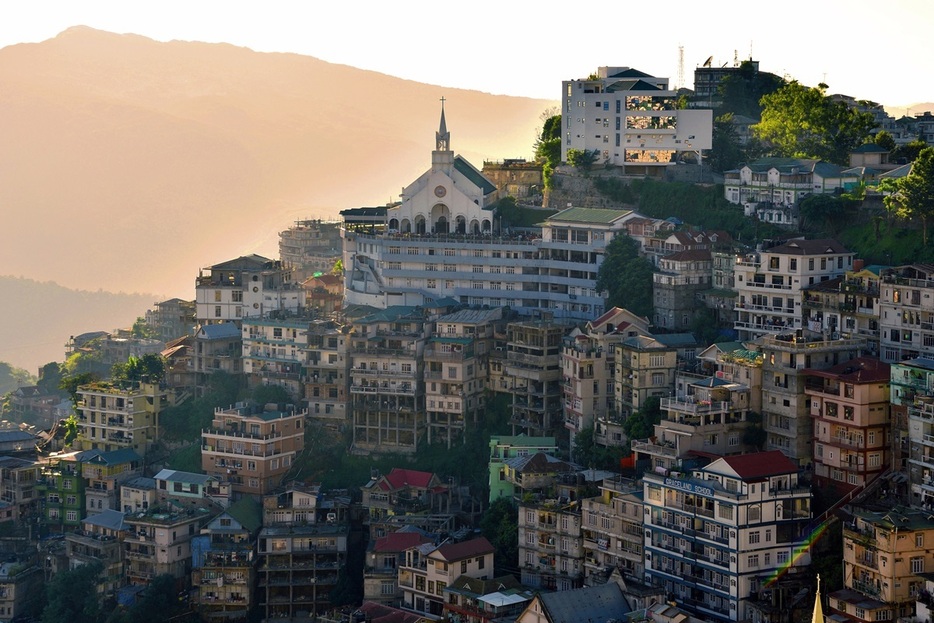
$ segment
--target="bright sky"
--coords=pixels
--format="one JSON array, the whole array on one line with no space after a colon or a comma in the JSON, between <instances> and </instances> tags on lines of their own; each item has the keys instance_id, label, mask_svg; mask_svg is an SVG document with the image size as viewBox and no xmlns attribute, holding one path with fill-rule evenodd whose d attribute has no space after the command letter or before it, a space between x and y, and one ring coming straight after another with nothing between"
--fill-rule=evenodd
<instances>
[{"instance_id":1,"label":"bright sky","mask_svg":"<svg viewBox=\"0 0 934 623\"><path fill-rule=\"evenodd\" d=\"M294 52L426 83L511 95L558 100L561 80L584 77L600 66L629 66L660 77L669 77L671 86L679 86L679 47L683 49L683 85L693 87L693 69L712 56L715 65L732 64L735 56L759 60L761 69L813 86L826 81L831 91L896 107L934 101L934 84L930 62L934 52L934 4L928 0L788 0L778 3L709 0L704 2L629 3L618 0L548 3L537 0L473 0L467 3L432 0L359 0L324 4L315 0L131 0L32 0L0 3L0 46L49 39L70 26L83 25L113 32L140 34L163 42L174 39L232 43L260 51Z\"/></svg>"}]
</instances>

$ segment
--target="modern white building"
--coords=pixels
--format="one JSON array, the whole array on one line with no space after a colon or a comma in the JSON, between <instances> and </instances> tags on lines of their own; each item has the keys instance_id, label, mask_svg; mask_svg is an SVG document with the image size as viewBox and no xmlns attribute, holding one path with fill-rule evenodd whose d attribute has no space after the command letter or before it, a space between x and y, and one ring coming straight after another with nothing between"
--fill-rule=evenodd
<instances>
[{"instance_id":1,"label":"modern white building","mask_svg":"<svg viewBox=\"0 0 934 623\"><path fill-rule=\"evenodd\" d=\"M752 620L746 604L779 568L794 574L810 564L810 553L804 545L809 535L807 530L811 515L811 491L798 482L798 467L778 450L720 458L693 473L644 473L645 578L647 582L663 586L676 604L709 621L735 621Z\"/></svg>"},{"instance_id":2,"label":"modern white building","mask_svg":"<svg viewBox=\"0 0 934 623\"><path fill-rule=\"evenodd\" d=\"M352 209L342 212L346 304L366 304L381 308L397 305L422 305L447 296L470 306L509 307L525 314L548 309L556 319L588 320L603 312L604 298L594 287L606 246L620 230L625 233L625 222L638 216L631 211L572 207L543 220L542 227L520 232L503 231L491 203L498 197L495 186L467 161L451 151L443 110L430 169L403 190L401 203L385 208Z\"/></svg>"},{"instance_id":3,"label":"modern white building","mask_svg":"<svg viewBox=\"0 0 934 623\"><path fill-rule=\"evenodd\" d=\"M242 317L259 316L275 310L296 310L304 304L304 292L299 285L291 280L291 271L280 262L256 255L249 255L224 262L199 271L199 275L196 281L196 309L197 323L203 325L227 322L235 322L239 326Z\"/></svg>"},{"instance_id":4,"label":"modern white building","mask_svg":"<svg viewBox=\"0 0 934 623\"><path fill-rule=\"evenodd\" d=\"M585 79L562 81L562 160L567 161L568 151L573 149L599 152L597 162L622 167L627 174L657 175L666 167L679 161L688 152L699 163L703 151L712 148L712 109L678 109L678 91L669 88L668 78L658 78L628 67L600 67L595 74Z\"/></svg>"}]
</instances>

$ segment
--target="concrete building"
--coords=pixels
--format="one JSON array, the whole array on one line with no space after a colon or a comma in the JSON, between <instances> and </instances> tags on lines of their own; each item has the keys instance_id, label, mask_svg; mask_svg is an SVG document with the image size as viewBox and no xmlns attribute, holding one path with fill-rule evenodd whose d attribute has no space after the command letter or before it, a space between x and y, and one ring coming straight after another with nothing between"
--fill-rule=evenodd
<instances>
[{"instance_id":1,"label":"concrete building","mask_svg":"<svg viewBox=\"0 0 934 623\"><path fill-rule=\"evenodd\" d=\"M810 285L805 288L802 303L802 325L812 331L839 337L861 337L867 340L867 350L870 356L880 357L880 329L881 311L880 300L881 266L861 267L861 260L855 260L853 271L846 271L845 275ZM890 307L890 314L895 311Z\"/></svg>"},{"instance_id":2,"label":"concrete building","mask_svg":"<svg viewBox=\"0 0 934 623\"><path fill-rule=\"evenodd\" d=\"M374 473L369 481L361 488L362 496L361 506L367 513L373 539L385 536L385 532L379 531L374 527L387 517L401 515L432 515L450 510L450 486L434 473L398 468L393 468L389 474L383 475Z\"/></svg>"},{"instance_id":3,"label":"concrete building","mask_svg":"<svg viewBox=\"0 0 934 623\"><path fill-rule=\"evenodd\" d=\"M619 167L627 174L660 176L665 167L680 161L684 154L691 154L696 162L700 162L703 151L712 147L712 111L679 109L677 91L669 88L668 79L654 77L629 67L600 67L595 74L586 79L562 81L562 161L568 161L568 152L573 149L598 152L597 162Z\"/></svg>"},{"instance_id":4,"label":"concrete building","mask_svg":"<svg viewBox=\"0 0 934 623\"><path fill-rule=\"evenodd\" d=\"M874 358L858 357L822 370L805 370L805 393L809 398L814 425L814 480L825 490L832 489L840 496L869 483L891 467L892 449L889 391L890 366Z\"/></svg>"},{"instance_id":5,"label":"concrete building","mask_svg":"<svg viewBox=\"0 0 934 623\"><path fill-rule=\"evenodd\" d=\"M125 584L123 548L123 538L125 534L124 512L106 509L101 512L88 517L82 521L80 529L65 535L66 553L72 570L84 565L99 563L102 567L98 585L98 591L102 597L110 595Z\"/></svg>"},{"instance_id":6,"label":"concrete building","mask_svg":"<svg viewBox=\"0 0 934 623\"><path fill-rule=\"evenodd\" d=\"M605 580L609 571L616 569L624 576L641 582L644 576L643 515L643 489L641 483L620 477L605 478L600 485L600 496L581 499L581 509L585 583L589 585L601 584Z\"/></svg>"},{"instance_id":7,"label":"concrete building","mask_svg":"<svg viewBox=\"0 0 934 623\"><path fill-rule=\"evenodd\" d=\"M43 570L33 562L6 561L0 564L0 620L6 623L21 620L29 614L29 609L33 607L32 599L44 589Z\"/></svg>"},{"instance_id":8,"label":"concrete building","mask_svg":"<svg viewBox=\"0 0 934 623\"><path fill-rule=\"evenodd\" d=\"M147 310L145 317L146 325L154 331L154 337L160 341L165 343L187 335L193 335L196 325L196 307L194 301L187 301L177 298L173 298L165 301L154 303L153 309Z\"/></svg>"},{"instance_id":9,"label":"concrete building","mask_svg":"<svg viewBox=\"0 0 934 623\"><path fill-rule=\"evenodd\" d=\"M318 320L308 325L308 340L303 369L304 398L310 418L332 431L342 431L349 423L348 405L349 401L350 358L348 354L349 340L347 336L348 327L329 320Z\"/></svg>"},{"instance_id":10,"label":"concrete building","mask_svg":"<svg viewBox=\"0 0 934 623\"><path fill-rule=\"evenodd\" d=\"M531 600L533 595L526 589L511 574L491 579L479 579L464 575L457 577L455 581L444 588L443 619L452 623L493 623L493 621L514 620Z\"/></svg>"},{"instance_id":11,"label":"concrete building","mask_svg":"<svg viewBox=\"0 0 934 623\"><path fill-rule=\"evenodd\" d=\"M616 346L614 391L617 417L624 419L644 406L646 398L669 396L673 389L675 372L678 364L677 348L667 345L652 336L642 334L626 338Z\"/></svg>"},{"instance_id":12,"label":"concrete building","mask_svg":"<svg viewBox=\"0 0 934 623\"><path fill-rule=\"evenodd\" d=\"M442 616L444 609L445 588L452 584L458 577L465 576L480 579L492 579L494 572L494 548L483 536L463 542L414 547L407 550L404 564L399 570L399 585L403 588L402 608L437 619Z\"/></svg>"},{"instance_id":13,"label":"concrete building","mask_svg":"<svg viewBox=\"0 0 934 623\"><path fill-rule=\"evenodd\" d=\"M508 384L505 389L496 389L511 396L512 415L510 422L513 434L522 433L532 436L554 436L561 422L563 392L561 386L561 347L564 335L570 328L548 320L520 320L507 324L506 358L502 363L502 377Z\"/></svg>"},{"instance_id":14,"label":"concrete building","mask_svg":"<svg viewBox=\"0 0 934 623\"><path fill-rule=\"evenodd\" d=\"M300 283L318 273L330 273L342 254L340 223L336 221L325 221L318 219L304 219L297 221L287 229L279 232L279 258L283 265L291 268L293 280Z\"/></svg>"},{"instance_id":15,"label":"concrete building","mask_svg":"<svg viewBox=\"0 0 934 623\"><path fill-rule=\"evenodd\" d=\"M216 408L211 427L202 431L201 465L204 472L222 482L230 482L233 492L250 495L264 495L277 488L304 447L304 427L307 410L297 410L290 404L284 410L273 404L269 408L248 403L239 403L227 409Z\"/></svg>"},{"instance_id":16,"label":"concrete building","mask_svg":"<svg viewBox=\"0 0 934 623\"><path fill-rule=\"evenodd\" d=\"M740 63L735 58L733 63L726 63L716 66L712 64L713 57L709 57L702 65L695 68L694 73L694 91L690 105L695 108L706 108L717 109L722 104L720 90L721 83L728 78L741 79L747 76L751 78L759 73L759 62L751 59L744 60Z\"/></svg>"},{"instance_id":17,"label":"concrete building","mask_svg":"<svg viewBox=\"0 0 934 623\"><path fill-rule=\"evenodd\" d=\"M37 483L40 477L40 465L37 461L18 457L0 456L0 501L5 504L9 515L9 519L16 523L21 522L34 515L38 510L39 501L36 488Z\"/></svg>"},{"instance_id":18,"label":"concrete building","mask_svg":"<svg viewBox=\"0 0 934 623\"><path fill-rule=\"evenodd\" d=\"M197 323L203 325L230 322L239 323L243 317L262 316L272 311L284 310L295 311L304 304L304 294L298 283L292 280L291 270L280 262L256 255L250 255L223 262L201 270L195 284Z\"/></svg>"},{"instance_id":19,"label":"concrete building","mask_svg":"<svg viewBox=\"0 0 934 623\"><path fill-rule=\"evenodd\" d=\"M934 508L934 359L924 358L915 358L890 365L890 401L894 420L900 423L902 416L906 421L905 431L898 430L901 426L893 424L893 449L906 448L908 457L904 469L909 478L911 505L927 509ZM902 468L902 464L896 463L893 467ZM896 419L896 412L900 417Z\"/></svg>"},{"instance_id":20,"label":"concrete building","mask_svg":"<svg viewBox=\"0 0 934 623\"><path fill-rule=\"evenodd\" d=\"M85 491L86 515L91 516L104 510L122 511L120 499L120 484L141 474L143 466L143 459L132 447L107 452L93 450L82 453L81 472L87 483Z\"/></svg>"},{"instance_id":21,"label":"concrete building","mask_svg":"<svg viewBox=\"0 0 934 623\"><path fill-rule=\"evenodd\" d=\"M426 406L423 352L432 330L424 309L405 306L394 306L353 321L350 336L350 403L353 431L353 453L365 453L375 451L413 453L424 440L426 428Z\"/></svg>"},{"instance_id":22,"label":"concrete building","mask_svg":"<svg viewBox=\"0 0 934 623\"><path fill-rule=\"evenodd\" d=\"M934 354L934 301L931 297L934 292L934 265L916 264L882 270L879 299L880 315L879 319L881 360L891 363L921 357L926 357Z\"/></svg>"},{"instance_id":23,"label":"concrete building","mask_svg":"<svg viewBox=\"0 0 934 623\"><path fill-rule=\"evenodd\" d=\"M833 239L821 239L807 240L800 237L747 255L735 263L736 315L734 326L741 340L751 340L761 335L802 328L804 291L808 286L840 276L853 269L853 254Z\"/></svg>"},{"instance_id":24,"label":"concrete building","mask_svg":"<svg viewBox=\"0 0 934 623\"><path fill-rule=\"evenodd\" d=\"M767 435L765 448L770 450L777 449L804 468L812 461L814 429L809 406L811 399L805 392L807 374L811 371L824 370L864 354L866 341L860 338L829 340L825 336L803 331L776 335L765 335L755 342L764 355L762 369L762 425Z\"/></svg>"},{"instance_id":25,"label":"concrete building","mask_svg":"<svg viewBox=\"0 0 934 623\"><path fill-rule=\"evenodd\" d=\"M201 325L196 332L194 342L194 351L192 355L192 365L197 393L202 396L209 382L212 375L217 372L233 375L240 375L242 371L242 334L239 325L233 322L225 322L217 324Z\"/></svg>"},{"instance_id":26,"label":"concrete building","mask_svg":"<svg viewBox=\"0 0 934 623\"><path fill-rule=\"evenodd\" d=\"M408 532L396 531L369 542L363 576L364 600L395 607L402 603L402 592L398 582L399 568L403 566L405 561L405 554L407 550L432 543L430 538L417 531Z\"/></svg>"},{"instance_id":27,"label":"concrete building","mask_svg":"<svg viewBox=\"0 0 934 623\"><path fill-rule=\"evenodd\" d=\"M293 401L298 402L303 398L303 367L306 361L312 317L275 312L264 317L250 317L242 320L242 368L249 387L266 386L278 386L286 390Z\"/></svg>"},{"instance_id":28,"label":"concrete building","mask_svg":"<svg viewBox=\"0 0 934 623\"><path fill-rule=\"evenodd\" d=\"M494 436L490 438L489 481L490 495L489 502L491 503L501 497L512 498L515 494L515 487L506 475L506 463L512 459L518 457L530 456L540 453L553 454L558 450L554 437L530 437L523 435L518 436Z\"/></svg>"},{"instance_id":29,"label":"concrete building","mask_svg":"<svg viewBox=\"0 0 934 623\"><path fill-rule=\"evenodd\" d=\"M897 507L886 511L854 510L851 520L843 526L843 540L844 588L828 594L829 615L856 622L891 622L914 615L915 600L925 585L924 575L929 573L933 563L930 552L930 543L934 536L934 524L927 510Z\"/></svg>"},{"instance_id":30,"label":"concrete building","mask_svg":"<svg viewBox=\"0 0 934 623\"><path fill-rule=\"evenodd\" d=\"M700 293L711 289L712 263L710 250L692 250L674 253L659 258L657 271L653 273L653 297L655 316L654 325L660 328L679 331L690 330L694 322L702 308L698 305Z\"/></svg>"},{"instance_id":31,"label":"concrete building","mask_svg":"<svg viewBox=\"0 0 934 623\"><path fill-rule=\"evenodd\" d=\"M789 574L799 572L810 563L810 556L802 546L808 537L807 527L811 518L811 492L798 482L798 467L780 452L772 451L720 458L692 473L660 474L648 471L644 476L645 581L663 585L677 605L706 620L721 621L740 621L748 619L747 602L769 575L779 569L787 569Z\"/></svg>"},{"instance_id":32,"label":"concrete building","mask_svg":"<svg viewBox=\"0 0 934 623\"><path fill-rule=\"evenodd\" d=\"M78 442L82 450L100 450L105 452L124 449L132 449L140 455L145 456L151 447L159 438L159 415L166 408L175 405L175 392L155 383L130 381L107 382L101 381L77 387L77 413L79 429Z\"/></svg>"}]
</instances>

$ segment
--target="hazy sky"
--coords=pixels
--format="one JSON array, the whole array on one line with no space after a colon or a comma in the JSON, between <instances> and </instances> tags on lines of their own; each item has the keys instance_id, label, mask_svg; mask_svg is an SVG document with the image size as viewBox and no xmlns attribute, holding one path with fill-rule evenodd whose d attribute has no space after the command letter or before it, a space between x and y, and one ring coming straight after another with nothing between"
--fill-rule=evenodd
<instances>
[{"instance_id":1,"label":"hazy sky","mask_svg":"<svg viewBox=\"0 0 934 623\"><path fill-rule=\"evenodd\" d=\"M35 0L0 3L0 46L49 39L70 26L83 25L119 33L134 33L165 41L174 39L232 43L261 51L293 52L426 83L511 95L558 99L562 79L582 78L600 66L629 66L669 80L679 87L679 47L683 47L684 86L693 86L693 69L712 56L714 65L733 64L734 57L759 59L761 69L813 86L822 81L830 85L830 91L873 100L891 107L934 101L931 61L934 53L934 4L928 0L817 0L771 3L718 0L702 2L631 3L618 0L560 3L520 0L445 2L434 0L360 0L343 2L214 0Z\"/></svg>"}]
</instances>

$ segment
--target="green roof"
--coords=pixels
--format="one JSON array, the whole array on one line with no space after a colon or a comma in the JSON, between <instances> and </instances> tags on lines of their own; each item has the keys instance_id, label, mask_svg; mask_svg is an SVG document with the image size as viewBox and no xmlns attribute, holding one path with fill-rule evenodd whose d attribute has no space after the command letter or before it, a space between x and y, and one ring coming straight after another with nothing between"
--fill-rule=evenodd
<instances>
[{"instance_id":1,"label":"green roof","mask_svg":"<svg viewBox=\"0 0 934 623\"><path fill-rule=\"evenodd\" d=\"M548 218L548 222L553 223L557 221L575 222L580 223L611 224L619 219L632 213L632 210L624 210L593 208L578 207L572 207L561 211Z\"/></svg>"},{"instance_id":2,"label":"green roof","mask_svg":"<svg viewBox=\"0 0 934 623\"><path fill-rule=\"evenodd\" d=\"M231 517L235 519L247 530L252 533L259 529L262 525L262 511L260 503L250 496L245 496L232 504L226 511Z\"/></svg>"},{"instance_id":3,"label":"green roof","mask_svg":"<svg viewBox=\"0 0 934 623\"><path fill-rule=\"evenodd\" d=\"M482 190L485 196L495 191L496 187L493 183L474 168L471 164L458 155L454 160L454 168L470 180L476 186Z\"/></svg>"}]
</instances>

